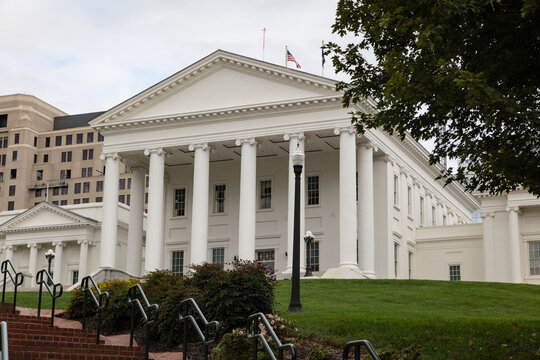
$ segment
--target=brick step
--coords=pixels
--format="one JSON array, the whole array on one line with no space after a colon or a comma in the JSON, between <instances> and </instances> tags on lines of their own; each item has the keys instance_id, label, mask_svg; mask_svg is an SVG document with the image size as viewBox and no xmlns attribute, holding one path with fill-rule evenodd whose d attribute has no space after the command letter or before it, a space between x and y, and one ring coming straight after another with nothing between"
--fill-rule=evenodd
<instances>
[{"instance_id":1,"label":"brick step","mask_svg":"<svg viewBox=\"0 0 540 360\"><path fill-rule=\"evenodd\" d=\"M50 327L46 325L20 324L21 323L9 323L9 333L34 334L45 334L57 336L61 336L73 338L95 338L97 335L96 331L92 330L73 329L65 328Z\"/></svg>"},{"instance_id":2,"label":"brick step","mask_svg":"<svg viewBox=\"0 0 540 360\"><path fill-rule=\"evenodd\" d=\"M46 358L51 359L72 359L101 360L140 360L144 359L144 352L138 352L122 350L100 349L79 349L63 347L43 347L14 345L13 347L10 346L9 351L10 359L18 360L19 359L42 359Z\"/></svg>"},{"instance_id":3,"label":"brick step","mask_svg":"<svg viewBox=\"0 0 540 360\"><path fill-rule=\"evenodd\" d=\"M27 341L42 341L72 343L80 343L95 344L96 340L96 337L80 336L64 336L56 334L50 334L42 332L35 331L27 332L28 333L14 331L10 331L9 334L10 339L15 339ZM100 344L105 344L104 340L100 340Z\"/></svg>"}]
</instances>

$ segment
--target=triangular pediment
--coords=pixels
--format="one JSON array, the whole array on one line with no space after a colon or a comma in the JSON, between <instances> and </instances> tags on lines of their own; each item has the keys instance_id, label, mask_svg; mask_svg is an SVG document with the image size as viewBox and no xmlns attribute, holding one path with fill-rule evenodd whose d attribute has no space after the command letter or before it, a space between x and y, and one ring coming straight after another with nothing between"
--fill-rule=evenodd
<instances>
[{"instance_id":1,"label":"triangular pediment","mask_svg":"<svg viewBox=\"0 0 540 360\"><path fill-rule=\"evenodd\" d=\"M0 226L0 232L4 232L21 231L40 228L40 229L49 228L67 228L75 226L94 226L98 223L95 220L81 216L75 213L52 204L43 202L35 206L9 220Z\"/></svg>"},{"instance_id":2,"label":"triangular pediment","mask_svg":"<svg viewBox=\"0 0 540 360\"><path fill-rule=\"evenodd\" d=\"M310 74L219 50L128 100L111 109L91 122L92 125L127 122L136 119L147 119L164 118L168 116L195 113L213 112L225 109L245 108L245 107L298 101L336 96L335 81Z\"/></svg>"}]
</instances>

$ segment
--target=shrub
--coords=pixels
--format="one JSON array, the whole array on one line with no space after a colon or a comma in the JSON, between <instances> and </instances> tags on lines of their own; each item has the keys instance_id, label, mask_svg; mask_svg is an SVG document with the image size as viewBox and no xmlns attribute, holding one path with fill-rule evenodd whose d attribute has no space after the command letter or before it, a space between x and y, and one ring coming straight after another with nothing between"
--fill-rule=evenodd
<instances>
[{"instance_id":1,"label":"shrub","mask_svg":"<svg viewBox=\"0 0 540 360\"><path fill-rule=\"evenodd\" d=\"M231 332L224 334L220 342L213 350L210 357L215 360L250 360L252 353L252 340L248 339L244 329L235 329ZM257 359L262 360L270 360L270 357L262 347L263 346L259 343L258 348L259 350L257 355ZM265 337L272 350L276 355L277 347L273 341L269 337L265 336Z\"/></svg>"},{"instance_id":2,"label":"shrub","mask_svg":"<svg viewBox=\"0 0 540 360\"><path fill-rule=\"evenodd\" d=\"M320 346L317 346L310 352L309 357L310 360L332 360L332 353L331 351Z\"/></svg>"}]
</instances>

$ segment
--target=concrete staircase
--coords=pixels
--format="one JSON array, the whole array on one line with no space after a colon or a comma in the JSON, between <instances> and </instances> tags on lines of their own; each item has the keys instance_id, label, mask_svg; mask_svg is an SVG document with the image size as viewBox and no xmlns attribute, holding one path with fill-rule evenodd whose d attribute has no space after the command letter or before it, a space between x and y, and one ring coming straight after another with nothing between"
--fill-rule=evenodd
<instances>
[{"instance_id":1,"label":"concrete staircase","mask_svg":"<svg viewBox=\"0 0 540 360\"><path fill-rule=\"evenodd\" d=\"M96 343L96 332L89 330L50 327L50 318L22 315L18 310L12 315L12 304L0 303L0 321L6 321L8 325L8 344L10 360L43 359L66 359L89 360L136 360L145 359L144 348L136 346L132 347L123 346L105 345L103 339L98 346Z\"/></svg>"}]
</instances>

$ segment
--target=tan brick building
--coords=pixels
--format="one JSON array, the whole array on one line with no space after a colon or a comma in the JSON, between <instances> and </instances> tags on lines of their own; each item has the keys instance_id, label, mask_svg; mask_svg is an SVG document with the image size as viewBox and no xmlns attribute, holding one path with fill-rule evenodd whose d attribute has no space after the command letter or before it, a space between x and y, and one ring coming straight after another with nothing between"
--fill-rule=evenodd
<instances>
[{"instance_id":1,"label":"tan brick building","mask_svg":"<svg viewBox=\"0 0 540 360\"><path fill-rule=\"evenodd\" d=\"M0 96L0 211L29 208L44 200L57 205L67 205L102 201L105 164L100 158L103 140L102 136L88 125L89 121L103 113L101 112L75 115L71 116L34 96L20 94ZM119 201L126 204L130 202L130 191L131 181L124 165L121 165L121 172L119 184Z\"/></svg>"}]
</instances>

